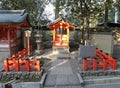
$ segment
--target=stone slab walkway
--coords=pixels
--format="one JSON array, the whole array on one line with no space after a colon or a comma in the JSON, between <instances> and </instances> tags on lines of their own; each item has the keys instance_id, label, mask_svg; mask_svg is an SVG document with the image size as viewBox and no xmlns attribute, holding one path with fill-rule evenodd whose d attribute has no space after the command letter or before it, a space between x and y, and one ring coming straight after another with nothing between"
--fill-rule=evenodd
<instances>
[{"instance_id":1,"label":"stone slab walkway","mask_svg":"<svg viewBox=\"0 0 120 88\"><path fill-rule=\"evenodd\" d=\"M79 81L76 74L73 73L69 59L56 59L56 60L52 62L51 67L49 70L50 72L47 77L46 79L45 86L49 87L56 86L67 86L80 85Z\"/></svg>"}]
</instances>

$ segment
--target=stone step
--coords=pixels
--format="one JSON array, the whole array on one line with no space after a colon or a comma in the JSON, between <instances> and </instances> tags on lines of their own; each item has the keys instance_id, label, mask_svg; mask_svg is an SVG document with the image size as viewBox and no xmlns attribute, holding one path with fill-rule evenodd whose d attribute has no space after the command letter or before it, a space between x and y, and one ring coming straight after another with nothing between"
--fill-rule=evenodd
<instances>
[{"instance_id":1,"label":"stone step","mask_svg":"<svg viewBox=\"0 0 120 88\"><path fill-rule=\"evenodd\" d=\"M71 85L67 86L58 86L46 87L43 88L80 88L82 87L78 85L74 85L70 86Z\"/></svg>"},{"instance_id":2,"label":"stone step","mask_svg":"<svg viewBox=\"0 0 120 88\"><path fill-rule=\"evenodd\" d=\"M65 54L69 53L69 48L67 47L53 47L53 53L65 53Z\"/></svg>"},{"instance_id":3,"label":"stone step","mask_svg":"<svg viewBox=\"0 0 120 88\"><path fill-rule=\"evenodd\" d=\"M106 77L102 76L104 77L94 78L95 77L89 78L84 80L86 85L88 85L95 84L93 85L98 84L104 84L102 85L107 84L114 83L120 83L120 82L119 82L120 78L119 76L115 77L107 76L109 77L105 76Z\"/></svg>"},{"instance_id":4,"label":"stone step","mask_svg":"<svg viewBox=\"0 0 120 88\"><path fill-rule=\"evenodd\" d=\"M57 57L59 59L69 59L70 58L70 54L66 54L62 53L63 54L58 54Z\"/></svg>"},{"instance_id":5,"label":"stone step","mask_svg":"<svg viewBox=\"0 0 120 88\"><path fill-rule=\"evenodd\" d=\"M77 76L73 74L67 75L62 74L62 75L55 74L53 75L48 75L46 79L44 87L45 86L46 87L59 86L67 86L80 85L79 80Z\"/></svg>"}]
</instances>

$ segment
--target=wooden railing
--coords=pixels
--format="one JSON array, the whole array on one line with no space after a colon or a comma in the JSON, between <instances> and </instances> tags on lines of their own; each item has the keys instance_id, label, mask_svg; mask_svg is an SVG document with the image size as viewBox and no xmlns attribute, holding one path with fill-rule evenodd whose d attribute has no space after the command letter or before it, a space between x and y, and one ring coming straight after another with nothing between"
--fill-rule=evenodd
<instances>
[{"instance_id":1,"label":"wooden railing","mask_svg":"<svg viewBox=\"0 0 120 88\"><path fill-rule=\"evenodd\" d=\"M10 71L14 69L16 72L21 71L21 69L25 69L25 71L29 72L33 69L34 69L38 72L40 72L41 68L40 70L40 60L32 59L22 59L24 58L28 57L27 56L28 49L26 48L24 49L16 54L17 55L14 55L11 57L5 60L4 61L4 68L5 72L6 72ZM32 50L31 46L30 48L30 52Z\"/></svg>"},{"instance_id":2,"label":"wooden railing","mask_svg":"<svg viewBox=\"0 0 120 88\"><path fill-rule=\"evenodd\" d=\"M104 71L107 70L108 67L111 67L113 69L111 70L116 70L117 68L117 60L118 59L114 58L108 54L103 52L102 50L96 49L96 57L94 58L84 58L83 63L83 71L87 71L90 67L91 68L95 71L99 69L97 68L102 68Z\"/></svg>"}]
</instances>

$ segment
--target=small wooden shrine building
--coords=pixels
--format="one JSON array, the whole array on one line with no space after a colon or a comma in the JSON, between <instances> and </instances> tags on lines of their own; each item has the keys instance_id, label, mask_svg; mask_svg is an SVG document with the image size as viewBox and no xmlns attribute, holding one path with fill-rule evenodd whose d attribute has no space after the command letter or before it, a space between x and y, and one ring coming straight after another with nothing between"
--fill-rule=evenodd
<instances>
[{"instance_id":1,"label":"small wooden shrine building","mask_svg":"<svg viewBox=\"0 0 120 88\"><path fill-rule=\"evenodd\" d=\"M30 27L30 25L28 19L28 15L26 11L24 10L0 10L0 57L8 57L12 55L12 54L16 54L20 49L20 47L21 49L23 44L22 39L22 28L25 27Z\"/></svg>"},{"instance_id":2,"label":"small wooden shrine building","mask_svg":"<svg viewBox=\"0 0 120 88\"><path fill-rule=\"evenodd\" d=\"M69 34L70 30L76 29L74 28L76 27L72 25L65 21L66 20L62 17L57 18L59 19L54 20L54 22L50 23L48 27L50 27L48 28L53 30L53 47L59 48L60 47L64 47L69 48Z\"/></svg>"}]
</instances>

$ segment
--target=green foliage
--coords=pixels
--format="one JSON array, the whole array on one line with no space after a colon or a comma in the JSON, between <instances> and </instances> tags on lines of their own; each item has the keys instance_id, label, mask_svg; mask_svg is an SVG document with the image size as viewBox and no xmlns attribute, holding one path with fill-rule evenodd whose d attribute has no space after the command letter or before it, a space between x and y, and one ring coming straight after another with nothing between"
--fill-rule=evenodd
<instances>
[{"instance_id":1,"label":"green foliage","mask_svg":"<svg viewBox=\"0 0 120 88\"><path fill-rule=\"evenodd\" d=\"M55 7L55 18L58 18L58 16L60 9L59 10L60 4L60 0L56 0Z\"/></svg>"},{"instance_id":2,"label":"green foliage","mask_svg":"<svg viewBox=\"0 0 120 88\"><path fill-rule=\"evenodd\" d=\"M55 0L55 4L54 4L56 8L55 11L55 16L59 16L58 15L61 9L68 7L70 10L71 8L71 12L70 16L66 16L67 19L72 23L79 25L79 26L82 25L83 21L82 23L82 17L89 16L90 16L91 20L93 20L92 25L94 26L98 23L100 23L104 21L104 17L105 3L106 5L109 9L110 14L109 15L108 21L112 22L114 20L113 16L114 17L113 13L114 11L113 7L116 6L120 5L120 4L119 0L116 0L116 2L114 6L113 3L114 5L113 0L106 0L106 2L98 2L95 0ZM30 17L29 16L30 20L30 21L33 25L38 19L38 17L36 20L36 18L38 14L38 10L41 10L39 11L40 17L44 9L44 6L42 4L47 1L51 1L52 0L1 0L3 3L3 9L26 9ZM46 23L50 21L44 19L40 19L41 20L41 24L45 24ZM40 4L38 8L38 1L39 1ZM85 2L86 1L88 2Z\"/></svg>"},{"instance_id":3,"label":"green foliage","mask_svg":"<svg viewBox=\"0 0 120 88\"><path fill-rule=\"evenodd\" d=\"M41 17L41 15L44 10L44 8L42 4L45 2L42 0L1 0L3 4L2 8L6 10L17 10L26 9L26 11L27 11L29 15L29 19L31 24L35 24L38 20L37 15L38 17L38 15L39 13ZM42 21L46 22L44 18L44 20L42 19L41 20L40 18L42 24L43 22ZM38 7L38 2L40 4ZM39 11L40 13L37 12Z\"/></svg>"},{"instance_id":4,"label":"green foliage","mask_svg":"<svg viewBox=\"0 0 120 88\"><path fill-rule=\"evenodd\" d=\"M116 6L120 6L120 1L118 0L116 0L116 2L114 5L113 0L106 0L106 2L98 2L95 0L55 0L55 2L53 3L55 6L55 17L57 18L59 16L59 12L63 9L68 8L68 10L66 10L66 13L68 13L67 11L70 9L71 11L72 12L65 17L67 21L74 24L79 27L82 28L81 26L89 27L89 24L91 24L90 28L91 27L95 27L98 23L100 23L104 22L105 18L105 14L106 6L108 9L108 14L106 14L108 17L108 19L106 18L108 22L113 22L114 20L114 7ZM49 22L47 19L44 19L41 17L45 7L48 1L52 2L50 1L52 0L1 0L3 4L2 7L3 9L10 10L17 10L26 9L27 13L28 11L30 23L34 25L37 21L40 21L40 24L44 25ZM47 38L43 38L43 40L51 40L52 37L48 37L53 33L44 32L46 33L43 32L43 35L47 36ZM81 37L83 36L78 35ZM78 37L77 35L76 39ZM86 30L88 31L87 28ZM108 30L103 30L106 31Z\"/></svg>"},{"instance_id":5,"label":"green foliage","mask_svg":"<svg viewBox=\"0 0 120 88\"><path fill-rule=\"evenodd\" d=\"M37 13L36 15L36 10L35 10L37 3L33 0L2 0L3 5L2 8L8 10L17 10L26 9L26 10L28 13L30 17L28 18L30 18L30 22L33 23L34 23L34 21L36 17Z\"/></svg>"},{"instance_id":6,"label":"green foliage","mask_svg":"<svg viewBox=\"0 0 120 88\"><path fill-rule=\"evenodd\" d=\"M74 21L72 22L76 22L75 24L79 22L79 25L81 25L84 23L80 21L83 21L83 17L88 17L88 15L91 20L92 20L91 24L92 22L92 27L93 27L97 26L95 25L104 21L105 8L105 4L109 9L109 12L113 12L114 5L113 0L106 0L106 2L99 2L92 0L69 0L69 4L67 4L71 6L71 13L72 11L71 17L77 21L72 20ZM114 21L112 20L114 19L113 14L109 14L108 22L110 19L110 21Z\"/></svg>"},{"instance_id":7,"label":"green foliage","mask_svg":"<svg viewBox=\"0 0 120 88\"><path fill-rule=\"evenodd\" d=\"M66 7L69 7L67 6L68 0L55 0L55 18L58 18L60 14L65 15L61 11L64 9L66 9ZM67 11L66 12L67 12ZM61 12L61 13L60 13Z\"/></svg>"},{"instance_id":8,"label":"green foliage","mask_svg":"<svg viewBox=\"0 0 120 88\"><path fill-rule=\"evenodd\" d=\"M43 31L42 35L43 33L43 37L42 40L45 41L51 41L53 37L53 35L52 31Z\"/></svg>"},{"instance_id":9,"label":"green foliage","mask_svg":"<svg viewBox=\"0 0 120 88\"><path fill-rule=\"evenodd\" d=\"M89 38L86 36L89 36L89 27L97 27L95 26L99 23L103 23L104 21L107 25L107 22L113 22L114 20L114 5L113 0L107 0L104 2L99 2L95 0L69 0L69 1L68 5L71 6L71 13L72 11L70 21L75 24L77 24L78 28L79 26L81 30L83 35L82 34L83 41L84 43L84 39ZM105 29L104 29L104 31L109 31Z\"/></svg>"}]
</instances>

